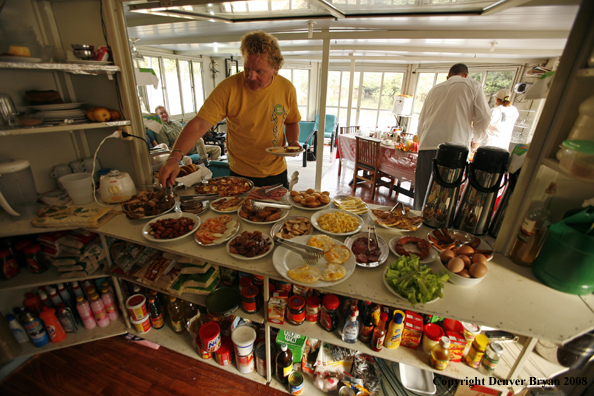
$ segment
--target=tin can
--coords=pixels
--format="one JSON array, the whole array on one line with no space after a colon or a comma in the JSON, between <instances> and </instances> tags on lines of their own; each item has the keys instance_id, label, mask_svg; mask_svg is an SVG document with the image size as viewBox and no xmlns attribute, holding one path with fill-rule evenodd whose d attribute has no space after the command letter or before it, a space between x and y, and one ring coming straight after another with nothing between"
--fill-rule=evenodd
<instances>
[{"instance_id":1,"label":"tin can","mask_svg":"<svg viewBox=\"0 0 594 396\"><path fill-rule=\"evenodd\" d=\"M219 348L221 344L221 340L220 327L216 322L209 322L200 327L199 331L199 335L201 342L201 348L209 352L216 352Z\"/></svg>"},{"instance_id":2,"label":"tin can","mask_svg":"<svg viewBox=\"0 0 594 396\"><path fill-rule=\"evenodd\" d=\"M245 374L250 373L254 371L254 356L253 352L248 355L244 356L237 355L236 353L236 361L237 367L240 372Z\"/></svg>"},{"instance_id":3,"label":"tin can","mask_svg":"<svg viewBox=\"0 0 594 396\"><path fill-rule=\"evenodd\" d=\"M146 297L141 294L135 294L128 298L125 305L128 311L131 320L140 321L147 317Z\"/></svg>"},{"instance_id":4,"label":"tin can","mask_svg":"<svg viewBox=\"0 0 594 396\"><path fill-rule=\"evenodd\" d=\"M497 342L492 342L487 348L479 367L480 372L486 375L490 375L494 372L499 361L505 349Z\"/></svg>"},{"instance_id":5,"label":"tin can","mask_svg":"<svg viewBox=\"0 0 594 396\"><path fill-rule=\"evenodd\" d=\"M345 386L342 386L339 391L338 394L340 396L355 396L355 394L354 390L349 387Z\"/></svg>"},{"instance_id":6,"label":"tin can","mask_svg":"<svg viewBox=\"0 0 594 396\"><path fill-rule=\"evenodd\" d=\"M226 366L230 364L232 355L233 345L231 340L227 337L223 337L220 348L215 352L215 359L217 363L223 366Z\"/></svg>"},{"instance_id":7,"label":"tin can","mask_svg":"<svg viewBox=\"0 0 594 396\"><path fill-rule=\"evenodd\" d=\"M212 353L205 350L201 347L199 347L200 351L200 356L204 359L211 359L212 357Z\"/></svg>"},{"instance_id":8,"label":"tin can","mask_svg":"<svg viewBox=\"0 0 594 396\"><path fill-rule=\"evenodd\" d=\"M146 316L145 318L138 320L130 319L131 324L132 324L138 333L141 334L148 332L151 328L151 323L150 316Z\"/></svg>"},{"instance_id":9,"label":"tin can","mask_svg":"<svg viewBox=\"0 0 594 396\"><path fill-rule=\"evenodd\" d=\"M300 372L296 371L293 371L289 376L288 380L289 386L289 391L291 395L300 395L303 393L304 385L304 380L303 376Z\"/></svg>"},{"instance_id":10,"label":"tin can","mask_svg":"<svg viewBox=\"0 0 594 396\"><path fill-rule=\"evenodd\" d=\"M255 350L256 368L257 371L261 376L266 377L266 347L265 342L261 342L256 346Z\"/></svg>"}]
</instances>

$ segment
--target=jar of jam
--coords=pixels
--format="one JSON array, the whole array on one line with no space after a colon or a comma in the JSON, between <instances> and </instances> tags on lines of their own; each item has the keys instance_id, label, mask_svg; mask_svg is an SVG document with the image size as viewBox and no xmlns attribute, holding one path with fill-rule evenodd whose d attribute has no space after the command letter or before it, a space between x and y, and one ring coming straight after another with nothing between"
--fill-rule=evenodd
<instances>
[{"instance_id":1,"label":"jar of jam","mask_svg":"<svg viewBox=\"0 0 594 396\"><path fill-rule=\"evenodd\" d=\"M319 319L320 307L320 299L316 296L311 296L307 299L306 312L306 320L309 322L313 323L317 323Z\"/></svg>"},{"instance_id":2,"label":"jar of jam","mask_svg":"<svg viewBox=\"0 0 594 396\"><path fill-rule=\"evenodd\" d=\"M295 325L301 325L305 320L305 298L299 295L292 295L288 300L287 320L290 324Z\"/></svg>"},{"instance_id":3,"label":"jar of jam","mask_svg":"<svg viewBox=\"0 0 594 396\"><path fill-rule=\"evenodd\" d=\"M2 271L0 274L0 280L7 280L11 279L19 273L20 271L19 267L16 261L11 254L10 249L0 249L0 263L2 266Z\"/></svg>"},{"instance_id":4,"label":"jar of jam","mask_svg":"<svg viewBox=\"0 0 594 396\"><path fill-rule=\"evenodd\" d=\"M240 293L246 287L250 285L252 285L252 279L249 277L241 277L239 281L239 287Z\"/></svg>"},{"instance_id":5,"label":"jar of jam","mask_svg":"<svg viewBox=\"0 0 594 396\"><path fill-rule=\"evenodd\" d=\"M256 275L252 275L252 283L261 289L263 289L264 279L264 277L262 276Z\"/></svg>"},{"instance_id":6,"label":"jar of jam","mask_svg":"<svg viewBox=\"0 0 594 396\"><path fill-rule=\"evenodd\" d=\"M26 257L27 265L30 272L35 273L42 273L48 270L49 268L47 264L40 245L38 244L30 244L24 248L24 252Z\"/></svg>"},{"instance_id":7,"label":"jar of jam","mask_svg":"<svg viewBox=\"0 0 594 396\"><path fill-rule=\"evenodd\" d=\"M337 296L331 294L327 294L322 301L322 309L320 313L320 324L326 331L330 332L334 331L337 327L338 323L338 315L337 310L339 306L339 300Z\"/></svg>"},{"instance_id":8,"label":"jar of jam","mask_svg":"<svg viewBox=\"0 0 594 396\"><path fill-rule=\"evenodd\" d=\"M259 308L259 301L258 297L259 293L259 289L254 285L248 285L242 289L241 293L242 299L242 305L245 312L250 313L254 313L258 312Z\"/></svg>"}]
</instances>

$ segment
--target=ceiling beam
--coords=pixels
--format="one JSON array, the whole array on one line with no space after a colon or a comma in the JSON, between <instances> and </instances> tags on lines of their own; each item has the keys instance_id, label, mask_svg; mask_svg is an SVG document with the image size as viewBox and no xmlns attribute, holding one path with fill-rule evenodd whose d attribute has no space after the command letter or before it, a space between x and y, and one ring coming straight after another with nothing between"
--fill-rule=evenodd
<instances>
[{"instance_id":1,"label":"ceiling beam","mask_svg":"<svg viewBox=\"0 0 594 396\"><path fill-rule=\"evenodd\" d=\"M380 31L323 32L315 32L316 40L328 39L337 40L392 39L459 39L463 40L472 39L486 39L490 40L501 39L567 39L569 32L564 30L557 31L553 30L535 31L516 31L504 30L500 31L452 30L422 30L416 31L404 30ZM143 40L143 45L158 45L203 43L222 42L239 42L243 34L222 36L209 36L205 35L188 37L179 36L149 40ZM301 33L277 33L271 32L279 41L292 40L303 40L308 41L307 32Z\"/></svg>"},{"instance_id":2,"label":"ceiling beam","mask_svg":"<svg viewBox=\"0 0 594 396\"><path fill-rule=\"evenodd\" d=\"M482 16L494 15L507 9L515 7L520 6L531 1L532 0L502 0L486 7L485 7L481 13Z\"/></svg>"},{"instance_id":3,"label":"ceiling beam","mask_svg":"<svg viewBox=\"0 0 594 396\"><path fill-rule=\"evenodd\" d=\"M330 61L350 60L363 61L400 61L406 64L424 62L430 62L479 63L502 64L513 64L517 65L528 64L540 64L545 63L549 60L545 58L533 59L503 58L488 58L466 57L419 56L344 56L334 56L330 55ZM300 60L314 62L318 62L322 60L322 55L308 56L283 56L285 60Z\"/></svg>"},{"instance_id":4,"label":"ceiling beam","mask_svg":"<svg viewBox=\"0 0 594 396\"><path fill-rule=\"evenodd\" d=\"M342 13L339 9L335 7L331 4L324 0L305 0L311 5L320 8L324 10L336 18L340 19L344 19L346 17L344 13Z\"/></svg>"}]
</instances>

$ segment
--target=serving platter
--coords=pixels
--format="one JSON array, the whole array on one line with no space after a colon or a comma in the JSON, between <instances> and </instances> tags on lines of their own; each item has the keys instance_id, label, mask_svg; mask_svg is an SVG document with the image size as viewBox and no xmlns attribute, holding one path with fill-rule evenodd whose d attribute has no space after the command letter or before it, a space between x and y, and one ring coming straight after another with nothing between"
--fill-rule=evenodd
<instances>
[{"instance_id":1,"label":"serving platter","mask_svg":"<svg viewBox=\"0 0 594 396\"><path fill-rule=\"evenodd\" d=\"M390 251L388 244L382 237L378 235L377 240L378 247L381 253L377 261L369 262L365 263L357 261L357 257L355 257L356 264L362 267L371 268L379 266L383 264L387 259L389 255ZM356 240L362 237L368 238L369 232L360 232L356 234L351 236L345 239L345 244L351 251L352 254L356 256L354 252L352 251L352 247Z\"/></svg>"},{"instance_id":2,"label":"serving platter","mask_svg":"<svg viewBox=\"0 0 594 396\"><path fill-rule=\"evenodd\" d=\"M304 233L303 235L309 235L313 234L313 226L311 226L311 222L310 219L304 216L298 216L294 215L292 216L288 216L285 218L276 222L271 229L270 235L273 237L282 230L283 227L286 222L292 220L305 220L309 221L310 225L309 230ZM294 239L292 238L283 238L286 239Z\"/></svg>"},{"instance_id":3,"label":"serving platter","mask_svg":"<svg viewBox=\"0 0 594 396\"><path fill-rule=\"evenodd\" d=\"M199 217L195 215L187 213L169 213L158 217L153 220L146 223L142 230L142 234L144 238L150 241L159 243L176 241L182 239L195 232L200 226L201 222ZM195 221L192 229L184 234L175 238L167 239L158 239L149 234L151 230L151 223L154 223L159 220L170 219L178 219L184 217L189 218Z\"/></svg>"},{"instance_id":4,"label":"serving platter","mask_svg":"<svg viewBox=\"0 0 594 396\"><path fill-rule=\"evenodd\" d=\"M284 202L290 204L292 204L295 208L303 210L313 211L317 211L328 208L332 203L332 199L329 195L329 202L326 204L322 204L319 206L314 208L305 206L300 203L295 202L290 195L291 194L287 194L287 195L283 197ZM299 191L300 194L304 194L307 192L305 191Z\"/></svg>"},{"instance_id":5,"label":"serving platter","mask_svg":"<svg viewBox=\"0 0 594 396\"><path fill-rule=\"evenodd\" d=\"M396 226L387 226L376 222L379 218L375 215L371 209L369 211L369 215L375 224L376 224L380 227L388 229L397 230L403 232L412 232L417 230L423 225L422 221L417 224L414 230L410 230L399 228ZM420 216L422 215L421 211L410 210L406 216L410 218ZM387 206L375 207L374 209L385 211L388 211L392 209L392 207Z\"/></svg>"},{"instance_id":6,"label":"serving platter","mask_svg":"<svg viewBox=\"0 0 594 396\"><path fill-rule=\"evenodd\" d=\"M407 297L402 296L393 289L388 283L386 278L387 272L390 269L388 265L384 271L382 277L383 282L387 289L394 295L401 300L407 302L409 302ZM425 303L418 303L422 305L425 304L430 304L440 299L439 297Z\"/></svg>"},{"instance_id":7,"label":"serving platter","mask_svg":"<svg viewBox=\"0 0 594 396\"><path fill-rule=\"evenodd\" d=\"M429 251L428 255L424 258L419 260L419 262L423 264L427 264L433 262L438 256L437 252L433 249L429 249ZM389 248L392 253L397 257L401 256L396 250L395 246L399 239L404 238L400 236L392 238L389 242ZM412 251L418 251L418 249L414 248L413 247Z\"/></svg>"},{"instance_id":8,"label":"serving platter","mask_svg":"<svg viewBox=\"0 0 594 396\"><path fill-rule=\"evenodd\" d=\"M311 216L311 222L314 227L318 230L324 233L328 234L332 236L347 236L355 234L359 232L362 228L364 224L364 220L359 216L355 214L339 209L327 209L316 213ZM336 233L328 231L322 228L318 222L319 218L325 214L338 213L338 212L346 214L355 218L358 222L358 227L354 230L348 232L340 233Z\"/></svg>"},{"instance_id":9,"label":"serving platter","mask_svg":"<svg viewBox=\"0 0 594 396\"><path fill-rule=\"evenodd\" d=\"M251 224L260 225L269 224L273 224L286 218L291 210L281 209L280 210L280 218L274 220L268 221L262 221L262 222L250 220L238 214L242 211L242 210L241 206L237 211L237 213L241 219L241 220Z\"/></svg>"},{"instance_id":10,"label":"serving platter","mask_svg":"<svg viewBox=\"0 0 594 396\"><path fill-rule=\"evenodd\" d=\"M464 231L453 229L448 229L448 234L460 242L456 243L456 247L458 247L468 243L469 242L462 242L465 241L472 240L475 236ZM487 258L488 262L494 258L492 247L488 243L479 237L475 237L480 240L479 245L474 249L483 251L490 250L492 254L487 254L480 252ZM432 230L427 234L427 238L430 244L438 253L444 249L432 241L431 237L435 237L434 234L437 230Z\"/></svg>"},{"instance_id":11,"label":"serving platter","mask_svg":"<svg viewBox=\"0 0 594 396\"><path fill-rule=\"evenodd\" d=\"M230 197L237 196L249 193L254 187L254 182L244 177L232 176L220 176L222 177L217 177L209 179L204 183L200 183L193 188L200 194L218 194L223 197ZM206 190L202 191L202 186L208 186L212 182L220 180L224 180L225 179L233 179L242 181L247 183L249 187L247 190L236 194L226 194L222 195L217 191Z\"/></svg>"},{"instance_id":12,"label":"serving platter","mask_svg":"<svg viewBox=\"0 0 594 396\"><path fill-rule=\"evenodd\" d=\"M268 236L269 235L262 234L262 238L266 240L268 242L270 242L270 246L268 250L263 254L251 257L249 257L238 254L231 253L230 249L230 245L232 242L234 238L233 238L227 243L226 248L228 254L232 257L239 260L248 260L246 261L256 260L262 258L271 253L274 248L275 245L273 240L272 237Z\"/></svg>"},{"instance_id":13,"label":"serving platter","mask_svg":"<svg viewBox=\"0 0 594 396\"><path fill-rule=\"evenodd\" d=\"M195 241L198 245L207 247L212 246L218 246L230 240L236 236L239 231L241 227L240 223L237 219L233 219L226 223L226 230L222 232L223 236L218 238L217 238L210 243L202 242L196 235L202 231L199 230L195 233L194 238Z\"/></svg>"},{"instance_id":14,"label":"serving platter","mask_svg":"<svg viewBox=\"0 0 594 396\"><path fill-rule=\"evenodd\" d=\"M224 209L225 210L216 209L214 205L212 204L215 203L222 202L228 200L237 198L239 197L235 196L233 197L222 197L215 200L211 202L211 209L215 212L225 214L232 213L236 213L239 207L240 209L241 207L246 198L241 199L237 205Z\"/></svg>"}]
</instances>

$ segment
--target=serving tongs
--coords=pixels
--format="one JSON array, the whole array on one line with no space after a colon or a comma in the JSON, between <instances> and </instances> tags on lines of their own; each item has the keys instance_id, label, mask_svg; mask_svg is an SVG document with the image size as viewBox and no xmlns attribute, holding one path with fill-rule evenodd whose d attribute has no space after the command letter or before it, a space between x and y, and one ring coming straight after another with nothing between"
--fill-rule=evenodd
<instances>
[{"instance_id":1,"label":"serving tongs","mask_svg":"<svg viewBox=\"0 0 594 396\"><path fill-rule=\"evenodd\" d=\"M212 194L204 194L188 195L182 196L180 197L180 201L184 202L193 201L200 201L213 199L219 197L219 194L215 193L210 193Z\"/></svg>"},{"instance_id":2,"label":"serving tongs","mask_svg":"<svg viewBox=\"0 0 594 396\"><path fill-rule=\"evenodd\" d=\"M286 248L301 255L301 256L306 263L310 265L316 265L319 259L324 256L324 251L321 249L301 244L281 238L274 236L274 242L285 247Z\"/></svg>"},{"instance_id":3,"label":"serving tongs","mask_svg":"<svg viewBox=\"0 0 594 396\"><path fill-rule=\"evenodd\" d=\"M282 185L284 184L280 183L279 184L272 186L268 188L262 190L263 194L268 196L269 193L273 191L282 187L284 186Z\"/></svg>"},{"instance_id":4,"label":"serving tongs","mask_svg":"<svg viewBox=\"0 0 594 396\"><path fill-rule=\"evenodd\" d=\"M373 239L375 242L377 247L378 246L379 246L377 234L375 225L370 225L368 228L368 250L371 251L370 243L372 239L372 232L373 234Z\"/></svg>"},{"instance_id":5,"label":"serving tongs","mask_svg":"<svg viewBox=\"0 0 594 396\"><path fill-rule=\"evenodd\" d=\"M273 202L265 201L261 201L251 200L251 204L255 211L258 212L262 210L264 210L268 208L275 208L289 210L293 208L293 204L285 204Z\"/></svg>"},{"instance_id":6,"label":"serving tongs","mask_svg":"<svg viewBox=\"0 0 594 396\"><path fill-rule=\"evenodd\" d=\"M402 216L406 215L406 212L402 203L400 202L398 202L390 209L389 214L395 213L396 209L400 208L400 212Z\"/></svg>"}]
</instances>

